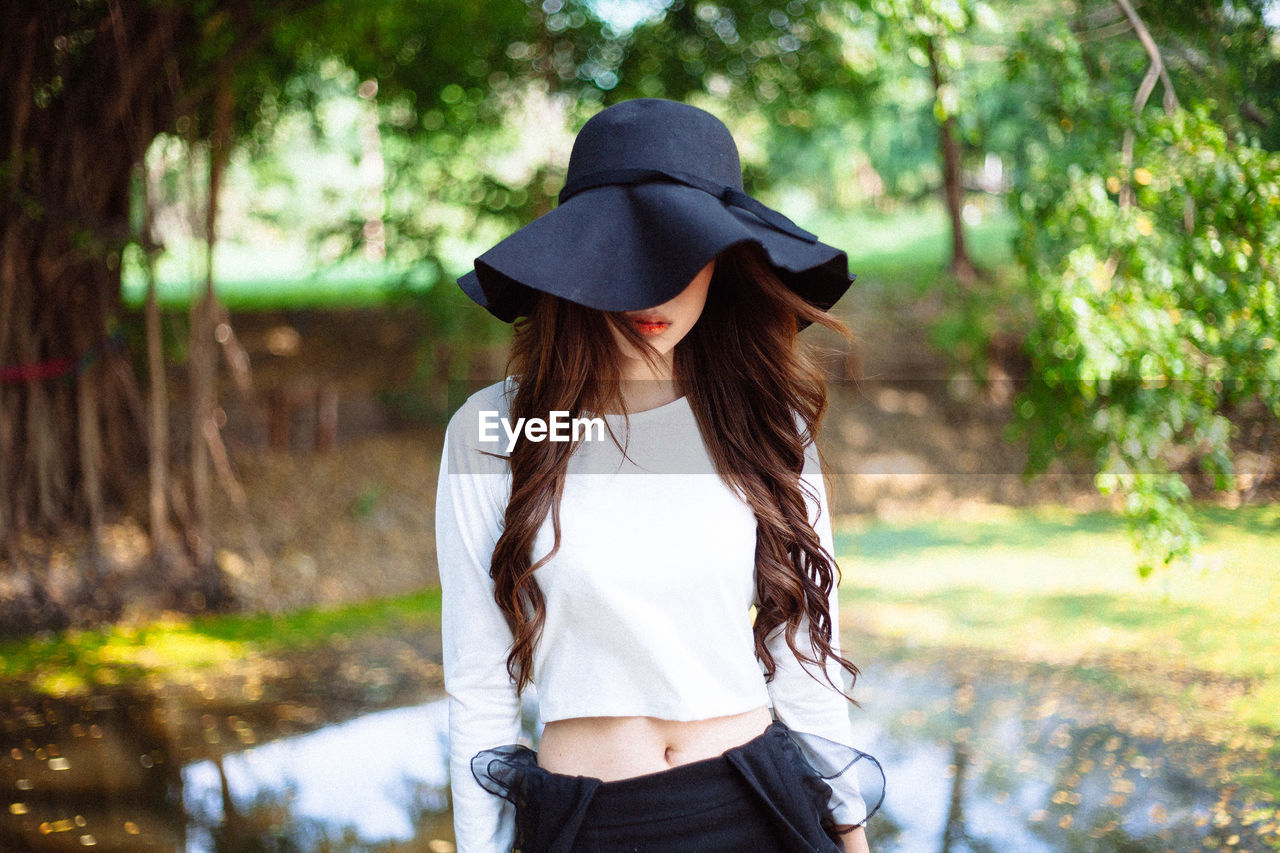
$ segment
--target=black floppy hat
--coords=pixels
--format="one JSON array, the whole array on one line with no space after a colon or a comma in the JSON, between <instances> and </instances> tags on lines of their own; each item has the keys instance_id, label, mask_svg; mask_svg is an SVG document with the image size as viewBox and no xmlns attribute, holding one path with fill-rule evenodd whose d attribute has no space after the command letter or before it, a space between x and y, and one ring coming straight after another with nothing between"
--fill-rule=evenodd
<instances>
[{"instance_id":1,"label":"black floppy hat","mask_svg":"<svg viewBox=\"0 0 1280 853\"><path fill-rule=\"evenodd\" d=\"M629 311L658 306L679 294L708 262L726 248L743 242L760 245L782 282L823 311L835 304L856 277L848 272L846 253L827 244L745 193L737 147L727 127L718 118L699 108L666 99L647 98L625 101L605 109L586 122L574 141L565 184L557 207L515 232L475 259L474 269L458 279L464 293L506 323L528 313L536 291L546 292L598 310Z\"/></svg>"}]
</instances>

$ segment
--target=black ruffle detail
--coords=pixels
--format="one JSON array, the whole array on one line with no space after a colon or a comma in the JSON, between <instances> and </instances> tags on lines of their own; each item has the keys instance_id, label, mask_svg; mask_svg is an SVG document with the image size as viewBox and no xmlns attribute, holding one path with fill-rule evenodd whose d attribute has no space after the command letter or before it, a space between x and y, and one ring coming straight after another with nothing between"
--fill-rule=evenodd
<instances>
[{"instance_id":1,"label":"black ruffle detail","mask_svg":"<svg viewBox=\"0 0 1280 853\"><path fill-rule=\"evenodd\" d=\"M776 830L785 837L794 834L794 849L823 850L843 832L862 825L881 807L885 792L885 777L880 764L871 754L808 732L794 731L781 722L774 722L759 738L723 753L768 809ZM479 786L513 804L516 809L516 839L518 849L567 853L571 850L590 803L603 782L597 778L551 773L537 765L537 753L529 747L511 744L484 750L472 758L471 771Z\"/></svg>"},{"instance_id":2,"label":"black ruffle detail","mask_svg":"<svg viewBox=\"0 0 1280 853\"><path fill-rule=\"evenodd\" d=\"M471 771L477 783L488 792L506 799L514 805L519 806L517 790L519 786L518 781L522 773L540 769L537 764L537 753L527 746L512 744L484 750L473 757L471 763Z\"/></svg>"},{"instance_id":3,"label":"black ruffle detail","mask_svg":"<svg viewBox=\"0 0 1280 853\"><path fill-rule=\"evenodd\" d=\"M850 746L810 733L784 727L783 731L796 752L806 783L826 806L833 824L848 827L862 826L879 810L885 797L886 779L881 764L874 756Z\"/></svg>"},{"instance_id":4,"label":"black ruffle detail","mask_svg":"<svg viewBox=\"0 0 1280 853\"><path fill-rule=\"evenodd\" d=\"M516 808L516 847L521 850L546 851L550 853L569 853L596 789L603 783L600 779L588 777L554 774L538 766L536 751L522 745L506 745L482 751L472 758L471 767L473 775L482 788L511 802Z\"/></svg>"}]
</instances>

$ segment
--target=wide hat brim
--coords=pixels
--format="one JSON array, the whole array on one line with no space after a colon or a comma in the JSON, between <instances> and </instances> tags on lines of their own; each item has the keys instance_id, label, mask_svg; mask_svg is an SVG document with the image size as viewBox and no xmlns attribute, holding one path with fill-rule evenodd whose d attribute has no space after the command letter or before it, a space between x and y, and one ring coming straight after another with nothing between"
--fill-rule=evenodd
<instances>
[{"instance_id":1,"label":"wide hat brim","mask_svg":"<svg viewBox=\"0 0 1280 853\"><path fill-rule=\"evenodd\" d=\"M506 323L528 314L538 290L602 311L629 311L655 307L677 296L709 261L728 247L751 242L761 247L783 283L816 307L827 311L845 293L856 276L849 274L846 254L835 247L781 230L741 207L732 206L708 192L672 181L631 184L610 184L582 191L492 247L475 260L474 269L458 279L468 296Z\"/></svg>"}]
</instances>

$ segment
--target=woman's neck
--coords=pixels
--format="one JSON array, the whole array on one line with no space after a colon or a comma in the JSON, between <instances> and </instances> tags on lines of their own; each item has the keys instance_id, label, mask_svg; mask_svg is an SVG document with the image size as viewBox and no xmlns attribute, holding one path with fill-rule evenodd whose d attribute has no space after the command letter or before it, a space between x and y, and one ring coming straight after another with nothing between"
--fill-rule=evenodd
<instances>
[{"instance_id":1,"label":"woman's neck","mask_svg":"<svg viewBox=\"0 0 1280 853\"><path fill-rule=\"evenodd\" d=\"M619 390L628 412L638 412L659 407L677 399L681 394L674 377L673 357L668 352L655 368L642 359L634 358L623 358L620 367L620 379Z\"/></svg>"},{"instance_id":2,"label":"woman's neck","mask_svg":"<svg viewBox=\"0 0 1280 853\"><path fill-rule=\"evenodd\" d=\"M633 380L623 379L620 383L619 390L628 413L633 413L654 409L672 402L680 397L681 393L673 379L655 379Z\"/></svg>"}]
</instances>

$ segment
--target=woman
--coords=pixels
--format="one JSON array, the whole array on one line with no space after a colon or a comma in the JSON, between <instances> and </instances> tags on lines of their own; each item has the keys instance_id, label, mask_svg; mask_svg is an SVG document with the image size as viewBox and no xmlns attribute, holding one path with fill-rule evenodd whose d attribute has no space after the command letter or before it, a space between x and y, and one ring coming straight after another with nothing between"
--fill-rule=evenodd
<instances>
[{"instance_id":1,"label":"woman","mask_svg":"<svg viewBox=\"0 0 1280 853\"><path fill-rule=\"evenodd\" d=\"M826 403L821 374L796 349L796 331L814 322L842 331L826 311L850 285L846 256L743 193L737 149L725 125L703 110L661 99L638 99L607 108L589 121L576 138L560 206L484 253L460 283L469 296L505 322L518 319L508 380L477 392L453 415L447 432L436 506L455 826L459 851L662 851L867 851L862 825L883 796L878 764L850 746L849 701L841 691L841 672L858 673L839 653L837 587L830 519L813 437ZM517 745L520 690L536 682L544 727L538 752Z\"/></svg>"}]
</instances>

